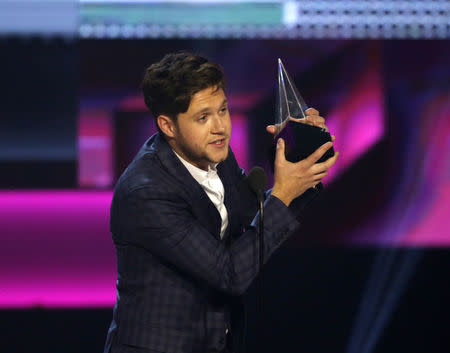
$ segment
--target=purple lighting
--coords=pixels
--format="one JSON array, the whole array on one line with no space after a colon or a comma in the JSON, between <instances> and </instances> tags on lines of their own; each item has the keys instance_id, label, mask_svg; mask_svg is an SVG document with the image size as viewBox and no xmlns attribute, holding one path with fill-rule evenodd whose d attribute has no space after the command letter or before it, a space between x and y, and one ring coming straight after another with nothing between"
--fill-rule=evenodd
<instances>
[{"instance_id":1,"label":"purple lighting","mask_svg":"<svg viewBox=\"0 0 450 353\"><path fill-rule=\"evenodd\" d=\"M376 67L372 67L365 72L358 81L356 81L347 96L335 110L331 112L327 118L327 125L332 134L336 136L335 149L340 152L339 163L336 164L335 168L330 170L329 177L324 181L330 181L351 165L363 154L382 138L384 134L384 127L383 100L382 89L379 75Z\"/></svg>"},{"instance_id":2,"label":"purple lighting","mask_svg":"<svg viewBox=\"0 0 450 353\"><path fill-rule=\"evenodd\" d=\"M230 141L230 145L241 168L243 168L248 171L249 170L248 157L248 131L247 122L244 116L237 114L232 114L231 118L233 127Z\"/></svg>"},{"instance_id":3,"label":"purple lighting","mask_svg":"<svg viewBox=\"0 0 450 353\"><path fill-rule=\"evenodd\" d=\"M20 308L41 306L46 307L66 307L111 306L115 299L115 282L116 276L114 250L109 231L109 210L112 192L98 191L1 191L0 196L0 227L2 235L2 246L0 250L0 280L2 284L0 291L0 308Z\"/></svg>"}]
</instances>

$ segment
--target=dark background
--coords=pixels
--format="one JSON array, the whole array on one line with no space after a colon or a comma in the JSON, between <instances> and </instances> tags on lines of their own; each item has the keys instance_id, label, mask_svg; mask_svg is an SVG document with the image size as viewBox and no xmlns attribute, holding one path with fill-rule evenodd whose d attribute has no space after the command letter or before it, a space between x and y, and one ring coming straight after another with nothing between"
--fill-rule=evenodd
<instances>
[{"instance_id":1,"label":"dark background","mask_svg":"<svg viewBox=\"0 0 450 353\"><path fill-rule=\"evenodd\" d=\"M422 253L421 260L416 269L381 335L373 352L448 352L450 348L448 337L448 324L450 287L447 272L450 267L449 252L445 250L401 249L320 249L306 248L294 250L284 246L270 262L265 271L264 309L266 330L264 336L257 332L256 289L253 285L246 296L248 311L247 347L249 352L346 352L354 318L359 306L362 293L375 258L382 252L397 252L399 257L412 253ZM101 352L112 312L111 308L99 309L69 309L49 310L41 307L28 310L1 310L2 352ZM366 319L372 325L386 303L386 292L381 303L376 305L373 317ZM365 333L366 341L373 331L369 330Z\"/></svg>"},{"instance_id":2,"label":"dark background","mask_svg":"<svg viewBox=\"0 0 450 353\"><path fill-rule=\"evenodd\" d=\"M448 149L434 150L435 116L427 116L425 107L437 96L448 95L449 54L447 41L363 41L296 41L134 40L126 41L100 40L70 41L10 38L0 40L0 64L2 76L0 102L0 186L4 189L83 189L78 180L78 107L88 101L121 99L137 92L143 68L169 51L186 49L198 51L221 63L228 74L228 92L246 94L258 88L265 97L245 111L250 125L249 165L265 165L264 151L255 147L267 142L267 136L258 132L271 120L274 86L266 77L275 77L274 58L282 53L296 77L307 88L305 97L327 115L346 93L346 88L370 62L368 58L377 56L383 80L385 131L383 137L333 180L319 200L303 216L303 228L274 255L265 270L264 304L266 329L263 334L257 331L256 285L251 287L245 297L248 307L247 347L248 352L450 352L448 329L450 286L450 252L445 246L409 244L382 237L403 235L417 219L417 214L429 212L430 197L440 193L448 179ZM102 350L113 308L71 308L51 309L37 305L31 308L3 308L0 312L1 352L98 352ZM422 172L430 153L447 163L431 175ZM142 141L135 141L131 138L120 140L131 149L121 157L125 161ZM361 343L352 351L348 349L355 331ZM363 238L376 234L369 242L351 242L356 233ZM448 115L440 118L439 128L449 129ZM9 264L1 261L1 271L10 272ZM449 232L448 221L440 224L441 231ZM145 123L138 108L136 115ZM359 312L366 312L362 319L358 319ZM119 141L120 133L110 137Z\"/></svg>"}]
</instances>

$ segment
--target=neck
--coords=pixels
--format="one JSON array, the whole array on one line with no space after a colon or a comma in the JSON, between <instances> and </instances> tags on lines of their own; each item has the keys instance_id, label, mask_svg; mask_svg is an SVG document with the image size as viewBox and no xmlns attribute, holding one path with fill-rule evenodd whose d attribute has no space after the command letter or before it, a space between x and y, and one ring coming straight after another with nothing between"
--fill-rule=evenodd
<instances>
[{"instance_id":1,"label":"neck","mask_svg":"<svg viewBox=\"0 0 450 353\"><path fill-rule=\"evenodd\" d=\"M209 165L208 163L200 163L193 160L188 157L178 145L174 139L168 138L166 136L166 140L175 153L185 161L192 165L205 171L208 171Z\"/></svg>"}]
</instances>

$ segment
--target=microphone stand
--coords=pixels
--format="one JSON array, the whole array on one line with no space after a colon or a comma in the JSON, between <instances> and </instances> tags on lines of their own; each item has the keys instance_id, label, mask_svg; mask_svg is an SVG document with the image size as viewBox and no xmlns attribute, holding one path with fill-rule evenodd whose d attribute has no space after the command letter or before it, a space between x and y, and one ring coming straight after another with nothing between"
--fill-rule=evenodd
<instances>
[{"instance_id":1,"label":"microphone stand","mask_svg":"<svg viewBox=\"0 0 450 353\"><path fill-rule=\"evenodd\" d=\"M264 284L263 275L264 253L264 209L263 204L264 194L261 190L258 194L258 200L260 213L259 222L259 273L258 290L259 294L258 299L259 325L259 337L265 337L264 313L263 308L263 302Z\"/></svg>"},{"instance_id":2,"label":"microphone stand","mask_svg":"<svg viewBox=\"0 0 450 353\"><path fill-rule=\"evenodd\" d=\"M259 230L259 261L258 272L259 276L257 286L258 295L257 302L257 310L259 318L258 326L259 336L264 338L265 329L263 313L263 292L264 288L263 281L264 249L264 210L263 206L264 198L264 192L267 185L267 176L264 170L260 167L253 167L247 178L249 187L256 195L260 211L258 224Z\"/></svg>"}]
</instances>

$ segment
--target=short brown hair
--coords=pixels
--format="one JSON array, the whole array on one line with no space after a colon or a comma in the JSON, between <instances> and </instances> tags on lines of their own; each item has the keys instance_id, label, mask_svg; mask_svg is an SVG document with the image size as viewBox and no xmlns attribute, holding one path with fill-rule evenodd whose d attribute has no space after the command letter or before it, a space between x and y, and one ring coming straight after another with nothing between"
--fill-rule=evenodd
<instances>
[{"instance_id":1,"label":"short brown hair","mask_svg":"<svg viewBox=\"0 0 450 353\"><path fill-rule=\"evenodd\" d=\"M160 115L166 115L176 121L178 114L186 112L188 110L191 99L197 92L210 87L215 87L225 89L224 73L222 67L201 56L185 52L166 54L161 61L153 64L146 69L142 84L142 89L146 106L147 106L155 119Z\"/></svg>"}]
</instances>

